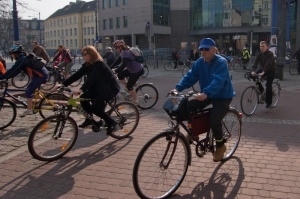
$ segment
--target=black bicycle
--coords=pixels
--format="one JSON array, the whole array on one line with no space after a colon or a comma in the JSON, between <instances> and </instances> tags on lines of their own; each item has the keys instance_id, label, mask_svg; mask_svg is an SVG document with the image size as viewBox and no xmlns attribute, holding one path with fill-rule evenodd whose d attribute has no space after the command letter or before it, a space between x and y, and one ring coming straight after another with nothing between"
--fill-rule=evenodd
<instances>
[{"instance_id":1,"label":"black bicycle","mask_svg":"<svg viewBox=\"0 0 300 199\"><path fill-rule=\"evenodd\" d=\"M176 121L176 124L169 120L169 129L156 135L146 143L139 153L136 159L133 170L133 182L134 188L138 196L142 198L152 199L156 198L160 199L169 197L177 190L184 179L188 168L191 164L191 157L192 157L190 144L185 136L181 132L183 128L195 141L192 143L196 146L195 151L198 157L202 157L209 152L214 153L216 145L212 132L210 131L209 120L210 108L190 114L191 122L187 125L183 122L186 118L182 115L189 115L186 111L187 101L195 94L192 92L186 95L170 95L164 106L164 110L167 112L171 119ZM237 148L241 137L241 114L236 111L233 107L231 107L222 121L223 137L225 140L227 148L222 161L226 161L233 155ZM196 139L200 135L204 135L202 139Z\"/></svg>"}]
</instances>

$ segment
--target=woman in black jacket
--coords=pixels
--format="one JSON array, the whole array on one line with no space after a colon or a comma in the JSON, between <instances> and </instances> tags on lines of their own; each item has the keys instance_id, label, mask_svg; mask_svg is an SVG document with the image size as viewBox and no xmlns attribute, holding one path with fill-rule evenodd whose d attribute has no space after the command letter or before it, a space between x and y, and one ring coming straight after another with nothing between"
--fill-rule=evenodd
<instances>
[{"instance_id":1,"label":"woman in black jacket","mask_svg":"<svg viewBox=\"0 0 300 199\"><path fill-rule=\"evenodd\" d=\"M103 60L101 56L94 47L89 45L82 49L82 56L85 62L80 69L69 78L62 83L65 87L87 74L87 79L81 87L79 92L84 92L79 96L82 98L86 98L95 99L92 101L80 101L81 105L84 110L91 115L94 114L96 115L105 121L107 125L107 134L109 135L115 129L116 123L109 115L105 113L106 102L112 99L119 91L119 85L112 71ZM91 121L86 119L79 127L84 128L91 125Z\"/></svg>"}]
</instances>

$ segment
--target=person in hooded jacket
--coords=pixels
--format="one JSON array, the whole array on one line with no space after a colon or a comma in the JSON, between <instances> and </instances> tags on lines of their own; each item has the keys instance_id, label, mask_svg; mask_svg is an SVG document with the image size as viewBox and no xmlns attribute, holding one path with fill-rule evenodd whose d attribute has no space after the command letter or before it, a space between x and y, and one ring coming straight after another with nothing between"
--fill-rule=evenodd
<instances>
[{"instance_id":1,"label":"person in hooded jacket","mask_svg":"<svg viewBox=\"0 0 300 199\"><path fill-rule=\"evenodd\" d=\"M0 76L0 79L7 79L12 78L18 75L22 70L31 77L31 80L26 89L25 94L27 101L27 110L26 110L18 116L22 117L33 114L32 107L32 102L34 91L38 88L47 80L48 76L48 71L44 66L40 69L33 69L30 61L28 57L26 56L28 55L24 50L22 46L23 45L14 45L9 49L9 54L16 60L14 64L10 69L6 71L6 73Z\"/></svg>"}]
</instances>

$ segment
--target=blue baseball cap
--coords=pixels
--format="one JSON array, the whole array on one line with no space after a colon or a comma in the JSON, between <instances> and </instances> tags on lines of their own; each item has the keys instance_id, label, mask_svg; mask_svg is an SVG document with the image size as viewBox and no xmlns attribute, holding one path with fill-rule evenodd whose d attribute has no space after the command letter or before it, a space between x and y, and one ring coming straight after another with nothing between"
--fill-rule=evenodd
<instances>
[{"instance_id":1,"label":"blue baseball cap","mask_svg":"<svg viewBox=\"0 0 300 199\"><path fill-rule=\"evenodd\" d=\"M212 46L216 46L215 41L213 39L209 38L203 38L200 43L199 49L202 48L211 48Z\"/></svg>"}]
</instances>

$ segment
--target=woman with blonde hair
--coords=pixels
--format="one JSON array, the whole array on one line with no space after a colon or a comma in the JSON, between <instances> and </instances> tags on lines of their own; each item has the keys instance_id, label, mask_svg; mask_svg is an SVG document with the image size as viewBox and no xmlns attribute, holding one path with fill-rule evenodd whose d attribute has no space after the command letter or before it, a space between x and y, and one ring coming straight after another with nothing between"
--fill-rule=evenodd
<instances>
[{"instance_id":1,"label":"woman with blonde hair","mask_svg":"<svg viewBox=\"0 0 300 199\"><path fill-rule=\"evenodd\" d=\"M106 102L112 99L119 91L119 85L112 71L103 60L101 56L97 51L95 47L88 45L82 49L82 56L85 62L79 70L61 84L68 86L79 79L86 75L87 79L81 87L79 92L83 93L79 96L82 98L86 98L95 99L92 101L81 101L82 108L91 115L95 114L97 116L104 120L107 125L107 134L109 135L114 130L117 123L107 114L106 115L105 110ZM87 118L79 127L84 128L92 124Z\"/></svg>"}]
</instances>

